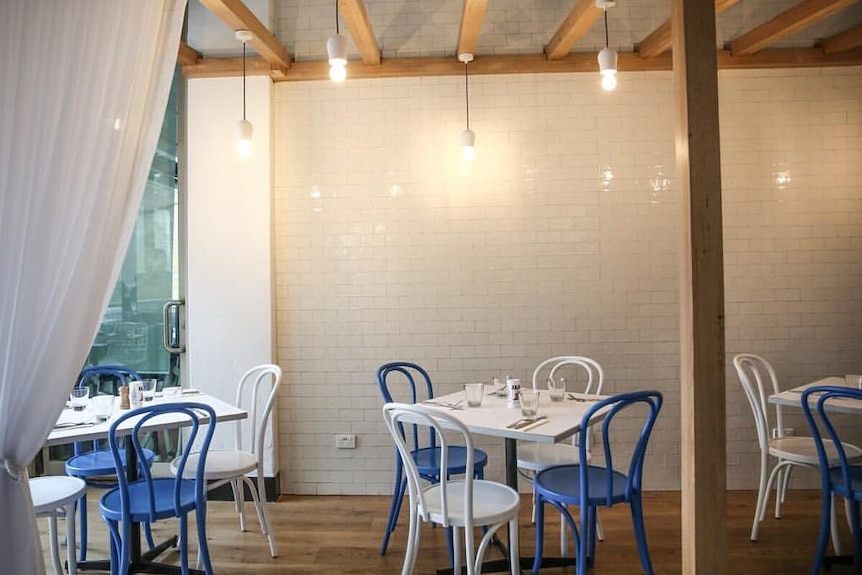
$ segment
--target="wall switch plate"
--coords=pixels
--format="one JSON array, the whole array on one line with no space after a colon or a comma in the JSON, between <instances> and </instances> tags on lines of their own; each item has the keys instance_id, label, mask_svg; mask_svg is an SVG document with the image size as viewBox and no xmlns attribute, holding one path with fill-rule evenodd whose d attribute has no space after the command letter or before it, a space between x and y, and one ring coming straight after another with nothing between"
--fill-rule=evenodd
<instances>
[{"instance_id":1,"label":"wall switch plate","mask_svg":"<svg viewBox=\"0 0 862 575\"><path fill-rule=\"evenodd\" d=\"M356 436L353 434L337 434L336 437L336 448L341 449L356 449Z\"/></svg>"}]
</instances>

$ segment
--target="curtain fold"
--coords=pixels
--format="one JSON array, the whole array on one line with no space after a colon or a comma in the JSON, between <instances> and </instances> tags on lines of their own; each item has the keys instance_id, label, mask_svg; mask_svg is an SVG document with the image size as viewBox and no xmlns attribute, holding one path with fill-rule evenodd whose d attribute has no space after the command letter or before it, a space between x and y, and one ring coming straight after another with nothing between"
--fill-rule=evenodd
<instances>
[{"instance_id":1,"label":"curtain fold","mask_svg":"<svg viewBox=\"0 0 862 575\"><path fill-rule=\"evenodd\" d=\"M156 146L174 70L186 0L3 0L0 4L0 286L0 554L3 572L27 575L45 572L27 481L26 468L40 450L67 397L89 349L123 261Z\"/></svg>"}]
</instances>

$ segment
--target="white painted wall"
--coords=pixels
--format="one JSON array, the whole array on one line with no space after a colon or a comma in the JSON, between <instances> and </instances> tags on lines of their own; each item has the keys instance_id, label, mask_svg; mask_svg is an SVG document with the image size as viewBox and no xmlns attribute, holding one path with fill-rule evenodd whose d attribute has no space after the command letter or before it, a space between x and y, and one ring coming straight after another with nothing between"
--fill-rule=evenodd
<instances>
[{"instance_id":1,"label":"white painted wall","mask_svg":"<svg viewBox=\"0 0 862 575\"><path fill-rule=\"evenodd\" d=\"M541 360L561 353L594 356L605 368L607 393L650 387L665 392L665 406L654 434L645 472L647 489L680 488L678 282L679 203L674 166L673 94L671 73L622 73L616 93L601 92L597 74L475 76L470 82L471 126L476 133L476 164L462 173L458 138L464 127L463 77L435 77L275 84L274 91L274 180L278 357L291 387L280 408L281 489L286 493L388 494L392 490L393 448L382 421L375 371L382 363L400 358L426 365L440 394L455 391L464 383L510 374L525 380ZM831 374L862 373L862 69L723 71L720 78L727 310L728 487L755 488L759 456L752 417L731 364L732 353L758 352L773 362L785 388ZM480 440L491 456L487 477L502 480L501 442ZM335 450L333 434L350 431L358 435L356 451ZM796 485L817 486L817 477L796 473Z\"/></svg>"},{"instance_id":2,"label":"white painted wall","mask_svg":"<svg viewBox=\"0 0 862 575\"><path fill-rule=\"evenodd\" d=\"M254 127L254 152L251 158L240 158L236 151L237 122L242 118L242 78L197 79L188 81L187 98L188 279L187 286L188 384L229 402L234 402L239 377L251 366L274 361L274 351L272 279L270 94L272 82L266 77L249 77L247 81L247 115ZM217 431L215 447L232 446L229 424ZM267 476L278 469L270 437L268 444Z\"/></svg>"}]
</instances>

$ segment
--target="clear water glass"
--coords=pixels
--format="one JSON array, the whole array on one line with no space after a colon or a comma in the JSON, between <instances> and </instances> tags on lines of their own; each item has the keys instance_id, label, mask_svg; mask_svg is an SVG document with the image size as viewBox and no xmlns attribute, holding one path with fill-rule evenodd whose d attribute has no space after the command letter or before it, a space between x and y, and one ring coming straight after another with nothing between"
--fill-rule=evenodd
<instances>
[{"instance_id":1,"label":"clear water glass","mask_svg":"<svg viewBox=\"0 0 862 575\"><path fill-rule=\"evenodd\" d=\"M521 410L522 416L527 419L534 419L538 416L539 399L540 393L538 390L530 389L522 389L520 394Z\"/></svg>"}]
</instances>

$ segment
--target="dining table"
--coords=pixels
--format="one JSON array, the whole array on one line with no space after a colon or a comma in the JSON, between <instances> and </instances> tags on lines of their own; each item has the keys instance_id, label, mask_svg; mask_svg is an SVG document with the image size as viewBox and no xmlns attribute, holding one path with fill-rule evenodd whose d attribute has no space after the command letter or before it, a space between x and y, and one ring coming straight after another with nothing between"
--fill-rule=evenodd
<instances>
[{"instance_id":1,"label":"dining table","mask_svg":"<svg viewBox=\"0 0 862 575\"><path fill-rule=\"evenodd\" d=\"M472 434L502 438L504 443L505 484L518 491L517 445L519 441L526 441L551 444L566 440L580 431L582 417L595 403L607 397L567 392L562 401L551 402L548 392L540 392L538 413L532 422L525 422L519 406L508 401L507 392L503 389L488 389L480 407L467 407L465 400L465 391L460 391L426 400L420 404L443 410L466 426ZM543 557L541 567L552 567L574 565L575 557ZM483 562L483 572L501 571L508 568L508 559ZM521 557L521 569L533 569L533 557ZM602 419L603 412L601 409L590 422L591 426ZM451 575L451 567L437 570L437 575ZM508 557L504 546L502 546L503 557Z\"/></svg>"},{"instance_id":2,"label":"dining table","mask_svg":"<svg viewBox=\"0 0 862 575\"><path fill-rule=\"evenodd\" d=\"M106 439L113 420L128 411L120 409L117 396L113 417L105 421L99 421L91 403L83 412L67 408L62 411L46 442L47 446ZM129 573L144 573L181 574L180 566L157 562L156 559L168 549L176 545L177 536L173 536L157 545L152 549L142 553L140 542L140 524L132 524L131 548L131 562ZM184 389L173 395L166 395L162 392L156 393L153 403L200 403L208 405L215 411L217 422L234 421L247 418L247 411L217 398L194 389ZM141 427L141 431L156 433L188 426L192 423L186 415L167 413L152 419ZM132 448L126 450L127 461L126 470L127 479L131 482L138 479L137 456ZM110 571L110 559L78 562L78 569L105 571ZM138 419L133 417L123 422L117 431L117 435L129 435ZM190 574L203 575L203 571L190 568ZM201 417L201 423L208 423L208 417ZM131 446L131 442L126 442L126 446Z\"/></svg>"}]
</instances>

